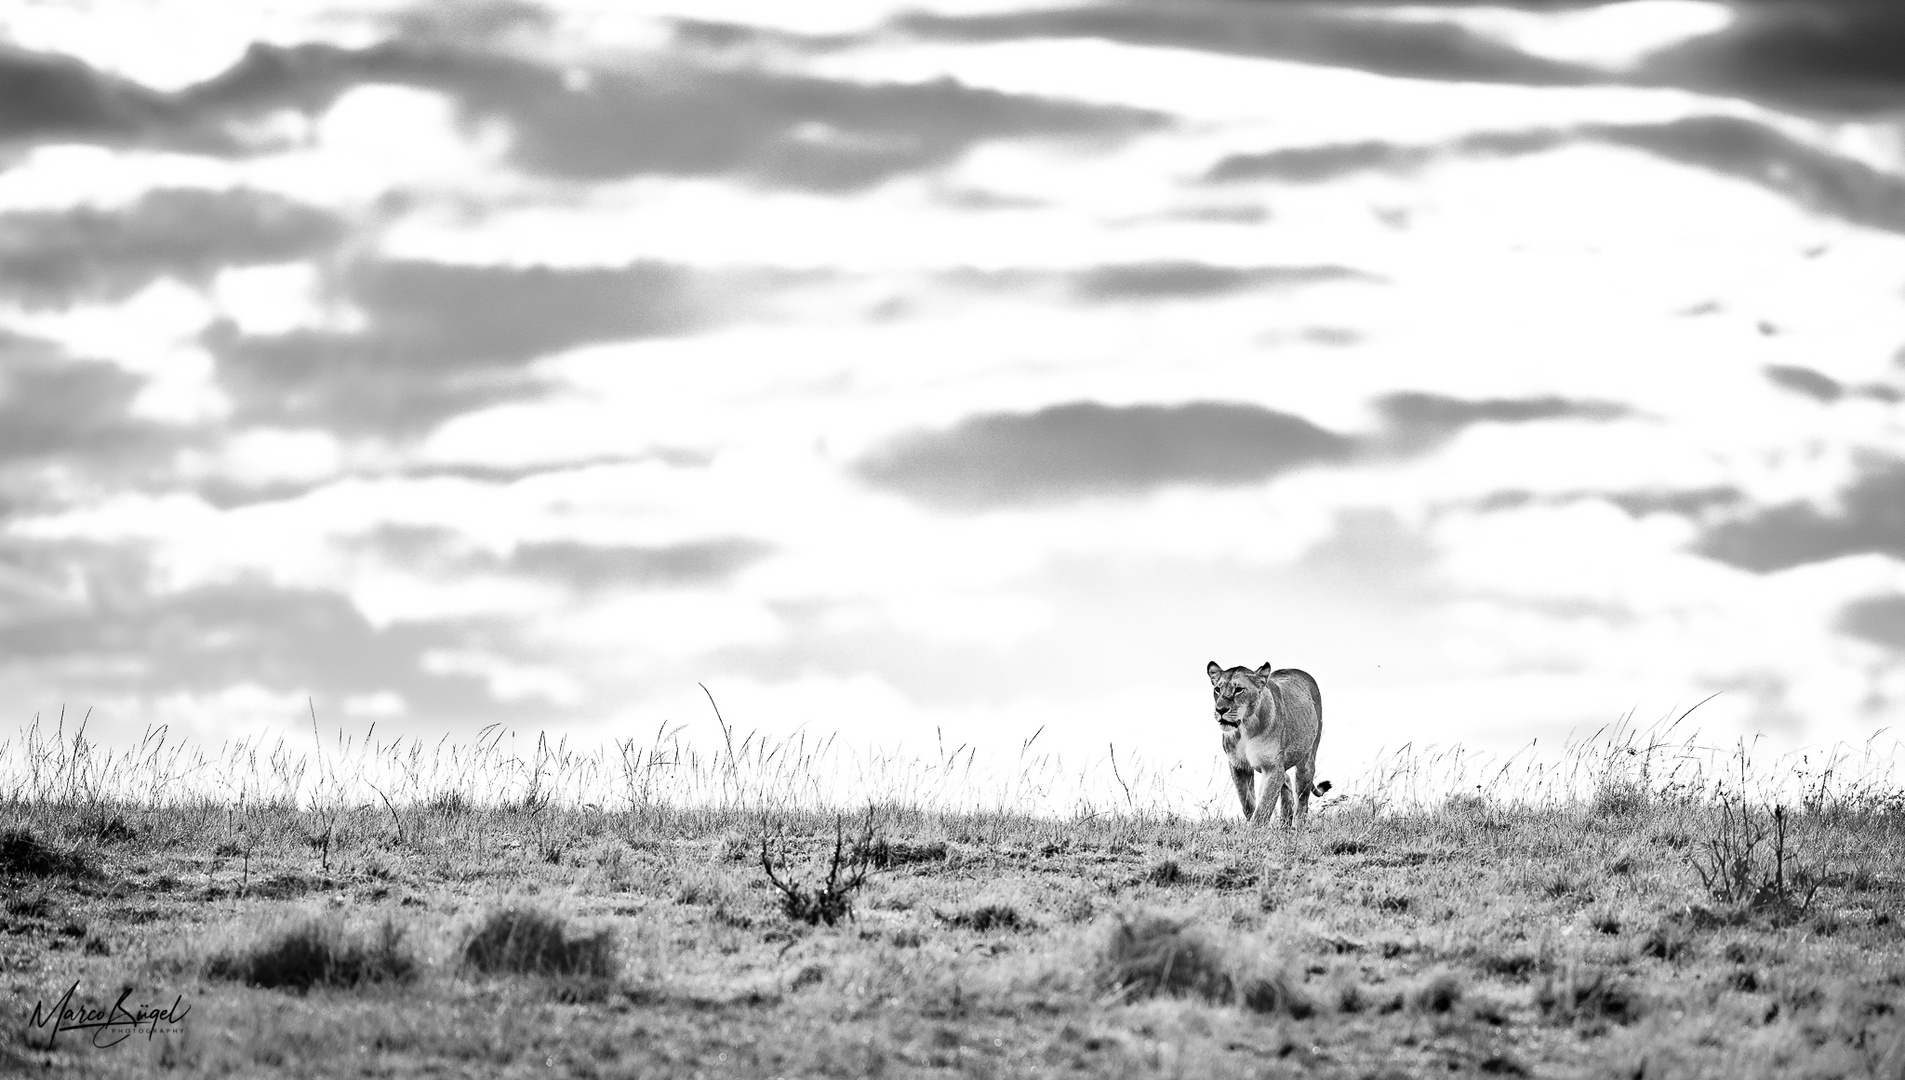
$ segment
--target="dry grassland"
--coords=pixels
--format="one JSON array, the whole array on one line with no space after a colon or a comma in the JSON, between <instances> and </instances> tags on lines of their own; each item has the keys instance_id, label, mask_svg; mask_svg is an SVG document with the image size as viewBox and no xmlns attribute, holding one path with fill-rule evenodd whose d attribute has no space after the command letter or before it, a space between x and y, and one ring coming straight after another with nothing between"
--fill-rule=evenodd
<instances>
[{"instance_id":1,"label":"dry grassland","mask_svg":"<svg viewBox=\"0 0 1905 1080\"><path fill-rule=\"evenodd\" d=\"M491 802L453 789L356 800L129 796L127 773L87 789L85 761L43 747L0 793L0 1075L425 1076L1333 1076L1905 1077L1905 795L1872 784L1826 785L1778 810L1741 790L1604 770L1585 797L1524 804L1483 791L1405 807L1355 783L1296 834L1127 807L1061 816L932 810L892 802L838 813L737 798L724 807L634 800L619 808L543 796ZM46 1019L70 986L69 1011L89 1005L120 1025L59 1031ZM834 925L817 912L829 869L836 869ZM163 1012L135 1030L122 1020L141 1009Z\"/></svg>"}]
</instances>

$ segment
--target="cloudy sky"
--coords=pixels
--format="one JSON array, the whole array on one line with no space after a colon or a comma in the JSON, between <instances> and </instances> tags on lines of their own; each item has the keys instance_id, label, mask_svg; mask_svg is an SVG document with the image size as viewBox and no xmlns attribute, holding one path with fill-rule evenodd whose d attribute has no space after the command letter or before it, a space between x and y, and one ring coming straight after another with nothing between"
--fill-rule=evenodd
<instances>
[{"instance_id":1,"label":"cloudy sky","mask_svg":"<svg viewBox=\"0 0 1905 1080\"><path fill-rule=\"evenodd\" d=\"M1305 667L1325 690L1325 776L1408 740L1506 747L1693 705L1713 741L1859 742L1905 715L1905 13L1889 2L1360 3L616 2L428 5L15 0L0 11L0 688L13 719L93 708L93 733L119 740L157 723L208 741L303 723L308 696L328 725L461 738L492 722L598 740L710 723L701 682L742 730L836 732L848 746L959 742L1090 756L1106 747L1203 770L1215 753L1205 661Z\"/></svg>"}]
</instances>

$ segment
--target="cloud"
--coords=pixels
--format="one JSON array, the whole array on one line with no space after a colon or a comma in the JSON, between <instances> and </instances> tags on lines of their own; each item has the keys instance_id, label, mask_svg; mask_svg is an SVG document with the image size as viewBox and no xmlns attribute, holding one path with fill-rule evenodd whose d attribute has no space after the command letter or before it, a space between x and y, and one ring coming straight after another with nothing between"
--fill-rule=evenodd
<instances>
[{"instance_id":1,"label":"cloud","mask_svg":"<svg viewBox=\"0 0 1905 1080\"><path fill-rule=\"evenodd\" d=\"M1905 595L1886 595L1866 598L1849 604L1842 612L1837 622L1837 628L1842 632L1905 655Z\"/></svg>"},{"instance_id":2,"label":"cloud","mask_svg":"<svg viewBox=\"0 0 1905 1080\"><path fill-rule=\"evenodd\" d=\"M388 18L405 38L470 43L493 41L515 31L549 28L557 21L554 12L545 6L514 0L459 0L454 3L423 4L397 11Z\"/></svg>"},{"instance_id":3,"label":"cloud","mask_svg":"<svg viewBox=\"0 0 1905 1080\"><path fill-rule=\"evenodd\" d=\"M1702 555L1760 574L1856 554L1877 553L1905 559L1905 461L1890 459L1870 463L1861 476L1840 495L1838 509L1827 514L1804 502L1786 503L1718 524L1705 531L1696 547Z\"/></svg>"},{"instance_id":4,"label":"cloud","mask_svg":"<svg viewBox=\"0 0 1905 1080\"><path fill-rule=\"evenodd\" d=\"M1230 155L1221 160L1206 173L1208 183L1263 179L1297 183L1318 183L1363 171L1414 172L1442 159L1522 156L1551 150L1593 136L1592 126L1569 129L1537 129L1479 132L1440 145L1411 145L1376 140L1289 148L1253 154Z\"/></svg>"},{"instance_id":5,"label":"cloud","mask_svg":"<svg viewBox=\"0 0 1905 1080\"><path fill-rule=\"evenodd\" d=\"M1296 183L1319 183L1352 173L1372 170L1409 171L1425 165L1437 158L1437 151L1427 147L1408 146L1382 141L1368 141L1288 148L1253 154L1238 154L1225 157L1209 170L1205 179L1211 182L1227 182L1264 179Z\"/></svg>"},{"instance_id":6,"label":"cloud","mask_svg":"<svg viewBox=\"0 0 1905 1080\"><path fill-rule=\"evenodd\" d=\"M1572 127L1477 133L1440 145L1414 145L1375 141L1296 147L1223 157L1204 174L1207 182L1220 183L1263 179L1291 183L1318 183L1363 171L1414 172L1438 161L1530 155L1580 143L1599 143L1629 148L1753 184L1783 196L1816 213L1896 232L1905 232L1905 180L1846 156L1806 144L1760 122L1729 116L1699 116L1652 124L1585 124Z\"/></svg>"},{"instance_id":7,"label":"cloud","mask_svg":"<svg viewBox=\"0 0 1905 1080\"><path fill-rule=\"evenodd\" d=\"M1845 394L1845 387L1836 380L1805 367L1784 365L1768 365L1763 370L1768 379L1781 388L1826 403L1836 401Z\"/></svg>"},{"instance_id":8,"label":"cloud","mask_svg":"<svg viewBox=\"0 0 1905 1080\"><path fill-rule=\"evenodd\" d=\"M347 598L330 592L279 588L254 581L208 586L163 596L147 595L138 577L122 572L88 575L89 603L48 610L0 625L0 653L9 664L66 672L66 690L97 693L215 691L243 682L274 690L312 692L332 698L391 690L409 702L413 713L462 719L501 712L479 680L463 675L437 675L424 671L420 658L432 649L480 646L488 635L479 628L398 624L381 629L369 625Z\"/></svg>"},{"instance_id":9,"label":"cloud","mask_svg":"<svg viewBox=\"0 0 1905 1080\"><path fill-rule=\"evenodd\" d=\"M358 50L317 43L286 47L256 42L241 60L216 77L168 96L100 74L64 58L19 54L0 56L0 100L16 101L0 118L0 134L79 137L109 142L146 142L236 153L243 149L230 124L286 108L318 113L355 85L391 83L441 91L456 99L468 117L504 120L514 132L510 154L524 168L573 179L610 179L642 174L743 176L760 182L827 191L852 190L903 173L944 165L981 141L1027 137L1116 138L1164 125L1164 116L1136 109L1069 102L967 87L950 80L921 84L865 84L723 65L703 67L674 58L649 58L638 71L595 69L582 72L459 44L484 35L459 32L444 40L436 28L408 26L412 36ZM9 84L23 96L7 98Z\"/></svg>"},{"instance_id":10,"label":"cloud","mask_svg":"<svg viewBox=\"0 0 1905 1080\"><path fill-rule=\"evenodd\" d=\"M1448 144L1422 146L1392 143L1378 140L1288 148L1254 154L1241 154L1224 157L1207 172L1205 180L1213 182L1265 179L1296 183L1318 183L1363 171L1413 172L1444 158L1511 157L1548 151L1586 136L1586 128L1480 132L1463 137Z\"/></svg>"},{"instance_id":11,"label":"cloud","mask_svg":"<svg viewBox=\"0 0 1905 1080\"><path fill-rule=\"evenodd\" d=\"M129 415L129 406L145 382L112 363L66 358L53 345L0 331L0 469L17 464L43 464L57 457L69 466L87 460L121 459L151 448L161 440L158 429Z\"/></svg>"},{"instance_id":12,"label":"cloud","mask_svg":"<svg viewBox=\"0 0 1905 1080\"><path fill-rule=\"evenodd\" d=\"M1654 490L1611 493L1601 496L1632 516L1641 517L1656 513L1667 513L1689 516L1702 514L1715 508L1736 505L1744 499L1744 493L1733 486L1713 486L1702 488L1679 490Z\"/></svg>"},{"instance_id":13,"label":"cloud","mask_svg":"<svg viewBox=\"0 0 1905 1080\"><path fill-rule=\"evenodd\" d=\"M611 587L650 588L719 584L773 551L773 546L748 537L724 537L665 545L595 544L569 540L524 542L503 557L459 543L460 535L448 529L385 526L358 540L355 546L397 563L436 574L508 573L557 582L582 592Z\"/></svg>"},{"instance_id":14,"label":"cloud","mask_svg":"<svg viewBox=\"0 0 1905 1080\"><path fill-rule=\"evenodd\" d=\"M1728 29L1659 52L1639 69L1639 78L1746 96L1760 101L1832 113L1890 112L1905 103L1905 11L1895 4L1854 0L1816 2L1786 1L1737 6L1738 17Z\"/></svg>"},{"instance_id":15,"label":"cloud","mask_svg":"<svg viewBox=\"0 0 1905 1080\"><path fill-rule=\"evenodd\" d=\"M1307 465L1345 463L1366 455L1424 454L1476 423L1517 423L1559 419L1612 420L1628 414L1624 405L1550 397L1474 401L1406 391L1385 396L1376 402L1384 428L1371 436L1346 436L1326 431L1298 417L1244 403L1220 402L1114 407L1086 401L1053 406L1029 414L999 413L970 417L950 429L903 434L867 454L852 466L862 480L931 505L964 510L1051 503L1096 495L1134 494L1177 483L1216 485L1249 484Z\"/></svg>"},{"instance_id":16,"label":"cloud","mask_svg":"<svg viewBox=\"0 0 1905 1080\"><path fill-rule=\"evenodd\" d=\"M1424 452L1445 443L1466 428L1481 423L1518 423L1558 419L1613 420L1629 414L1625 406L1607 402L1581 401L1552 396L1535 398L1468 400L1418 392L1398 392L1379 398L1377 408L1387 425L1379 441L1391 450L1410 454Z\"/></svg>"},{"instance_id":17,"label":"cloud","mask_svg":"<svg viewBox=\"0 0 1905 1080\"><path fill-rule=\"evenodd\" d=\"M950 429L903 435L859 460L853 468L865 481L932 505L967 510L999 506L1050 503L1090 496L1136 494L1170 484L1250 484L1307 465L1338 462L1348 458L1355 442L1291 415L1250 404L1217 402L1117 407L1082 401L1048 407L1032 413L996 413L970 417Z\"/></svg>"},{"instance_id":18,"label":"cloud","mask_svg":"<svg viewBox=\"0 0 1905 1080\"><path fill-rule=\"evenodd\" d=\"M1263 287L1309 284L1350 279L1371 279L1371 275L1339 266L1229 267L1196 262L1164 261L1095 267L1073 276L1073 288L1079 297L1092 301L1167 299L1212 296Z\"/></svg>"},{"instance_id":19,"label":"cloud","mask_svg":"<svg viewBox=\"0 0 1905 1080\"><path fill-rule=\"evenodd\" d=\"M36 53L0 43L0 140L48 139L135 140L152 132L179 128L180 112L164 95L101 72L68 57Z\"/></svg>"},{"instance_id":20,"label":"cloud","mask_svg":"<svg viewBox=\"0 0 1905 1080\"><path fill-rule=\"evenodd\" d=\"M1124 43L1326 64L1400 77L1537 85L1579 85L1609 81L1605 75L1592 69L1533 56L1453 25L1412 22L1321 11L1308 6L1261 4L1208 4L1194 6L1101 6L973 16L906 15L895 21L894 28L920 37L962 41L993 41L1047 38L1096 38Z\"/></svg>"},{"instance_id":21,"label":"cloud","mask_svg":"<svg viewBox=\"0 0 1905 1080\"><path fill-rule=\"evenodd\" d=\"M538 389L523 367L535 358L578 345L683 333L745 310L750 289L766 287L765 277L704 275L670 264L641 262L618 268L565 269L470 266L400 261L359 263L346 272L337 289L368 318L362 332L303 330L277 335L243 336L227 324L208 334L222 384L235 400L239 421L318 423L337 430L412 433L460 411Z\"/></svg>"},{"instance_id":22,"label":"cloud","mask_svg":"<svg viewBox=\"0 0 1905 1080\"><path fill-rule=\"evenodd\" d=\"M1356 508L1337 512L1334 530L1304 553L1294 569L1298 575L1344 590L1365 595L1375 590L1391 597L1418 596L1433 589L1430 571L1441 553L1419 529L1412 529L1388 509Z\"/></svg>"},{"instance_id":23,"label":"cloud","mask_svg":"<svg viewBox=\"0 0 1905 1080\"><path fill-rule=\"evenodd\" d=\"M1759 185L1787 197L1810 210L1851 222L1905 233L1905 180L1850 158L1811 146L1758 122L1730 116L1700 116L1659 124L1617 125L1588 125L1578 130L1585 137L1641 149L1666 158Z\"/></svg>"},{"instance_id":24,"label":"cloud","mask_svg":"<svg viewBox=\"0 0 1905 1080\"><path fill-rule=\"evenodd\" d=\"M1190 260L1159 260L1146 262L1113 263L1072 270L1035 270L1020 268L989 270L960 267L938 273L935 280L952 288L1024 296L1029 291L1058 291L1062 297L1089 304L1210 298L1254 290L1284 288L1348 281L1379 282L1385 280L1366 271L1340 265L1229 266Z\"/></svg>"},{"instance_id":25,"label":"cloud","mask_svg":"<svg viewBox=\"0 0 1905 1080\"><path fill-rule=\"evenodd\" d=\"M255 133L241 137L234 125L283 109L319 113L352 87L380 83L431 89L453 96L468 117L507 121L514 134L510 152L519 165L548 175L595 180L642 175L735 175L763 183L827 191L859 189L895 175L944 165L983 141L1018 138L1120 138L1166 124L1161 114L1123 107L1077 103L968 87L948 79L922 84L865 84L722 64L702 67L676 56L647 58L637 70L577 69L487 50L482 43L506 30L536 23L515 5L499 5L475 17L396 20L401 37L359 50L312 42L288 47L257 42L226 72L174 93L160 93L63 57L6 49L0 52L0 138L81 140L237 154L264 147Z\"/></svg>"},{"instance_id":26,"label":"cloud","mask_svg":"<svg viewBox=\"0 0 1905 1080\"><path fill-rule=\"evenodd\" d=\"M767 544L747 538L726 538L661 546L598 545L564 541L520 544L507 563L513 569L530 575L555 579L581 590L610 586L648 587L713 584L723 581L774 550Z\"/></svg>"},{"instance_id":27,"label":"cloud","mask_svg":"<svg viewBox=\"0 0 1905 1080\"><path fill-rule=\"evenodd\" d=\"M585 90L491 83L466 89L464 99L474 111L507 117L517 130L516 158L529 168L566 177L602 179L646 173L685 175L736 174L765 183L823 191L849 191L898 175L945 165L981 141L1030 137L1085 138L1121 137L1164 125L1163 116L1128 108L1081 104L966 87L947 78L924 84L869 85L774 73L680 67L648 74L596 73Z\"/></svg>"},{"instance_id":28,"label":"cloud","mask_svg":"<svg viewBox=\"0 0 1905 1080\"><path fill-rule=\"evenodd\" d=\"M75 301L114 301L126 298L162 274L203 282L222 267L290 261L327 248L343 236L343 224L333 215L269 194L242 189L227 191L164 189L150 192L126 210L104 211L92 208L0 214L0 297L14 297L30 305L63 305Z\"/></svg>"},{"instance_id":29,"label":"cloud","mask_svg":"<svg viewBox=\"0 0 1905 1080\"><path fill-rule=\"evenodd\" d=\"M1717 508L1738 505L1744 498L1744 493L1730 485L1689 489L1644 489L1621 491L1571 490L1543 493L1521 488L1498 490L1465 504L1482 513L1519 509L1530 506L1564 506L1586 499L1600 500L1612 504L1634 518L1664 513L1682 516L1701 516Z\"/></svg>"}]
</instances>

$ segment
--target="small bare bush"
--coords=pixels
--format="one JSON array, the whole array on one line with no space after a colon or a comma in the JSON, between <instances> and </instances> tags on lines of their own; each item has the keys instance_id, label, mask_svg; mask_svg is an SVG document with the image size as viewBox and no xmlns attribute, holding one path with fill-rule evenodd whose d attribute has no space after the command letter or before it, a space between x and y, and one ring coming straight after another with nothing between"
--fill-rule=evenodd
<instances>
[{"instance_id":1,"label":"small bare bush","mask_svg":"<svg viewBox=\"0 0 1905 1080\"><path fill-rule=\"evenodd\" d=\"M1720 816L1712 831L1694 850L1688 860L1703 885L1716 900L1757 910L1769 909L1802 916L1810 907L1820 885L1820 875L1800 866L1798 853L1789 832L1789 816L1783 806L1775 805L1769 815L1761 816L1742 797L1721 796L1718 805Z\"/></svg>"},{"instance_id":2,"label":"small bare bush","mask_svg":"<svg viewBox=\"0 0 1905 1080\"><path fill-rule=\"evenodd\" d=\"M571 932L564 919L536 907L516 906L493 911L465 942L461 955L465 967L489 974L518 974L612 978L618 971L614 931L605 928L592 934Z\"/></svg>"},{"instance_id":3,"label":"small bare bush","mask_svg":"<svg viewBox=\"0 0 1905 1080\"><path fill-rule=\"evenodd\" d=\"M761 864L772 886L779 892L781 910L791 920L809 925L825 924L832 926L853 916L852 897L863 884L870 867L868 852L874 848L873 817L870 810L861 836L854 844L852 856L848 857L842 821L836 820L836 838L825 882L811 887L804 886L788 872L784 845L779 861L782 868L777 872L764 834L761 841Z\"/></svg>"},{"instance_id":4,"label":"small bare bush","mask_svg":"<svg viewBox=\"0 0 1905 1080\"><path fill-rule=\"evenodd\" d=\"M405 929L387 918L370 937L351 933L335 918L313 917L294 923L250 945L214 954L205 967L207 976L268 988L282 988L305 992L315 987L352 988L367 984L404 983L415 979L420 965L404 941Z\"/></svg>"}]
</instances>

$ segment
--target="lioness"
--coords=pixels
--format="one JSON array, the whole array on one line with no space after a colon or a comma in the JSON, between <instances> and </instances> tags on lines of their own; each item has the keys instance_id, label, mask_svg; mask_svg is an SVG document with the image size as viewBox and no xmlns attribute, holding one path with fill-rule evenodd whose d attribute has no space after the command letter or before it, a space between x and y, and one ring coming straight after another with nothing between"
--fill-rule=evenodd
<instances>
[{"instance_id":1,"label":"lioness","mask_svg":"<svg viewBox=\"0 0 1905 1080\"><path fill-rule=\"evenodd\" d=\"M1245 667L1221 668L1212 660L1206 668L1213 687L1216 717L1245 819L1250 822L1276 814L1280 803L1283 824L1291 825L1295 817L1307 816L1310 797L1328 792L1331 783L1313 784L1316 756L1322 733L1320 690L1312 676L1298 669L1273 670L1269 662L1254 671ZM1263 774L1261 790L1255 788L1255 775ZM1294 788L1288 774L1295 769Z\"/></svg>"}]
</instances>

